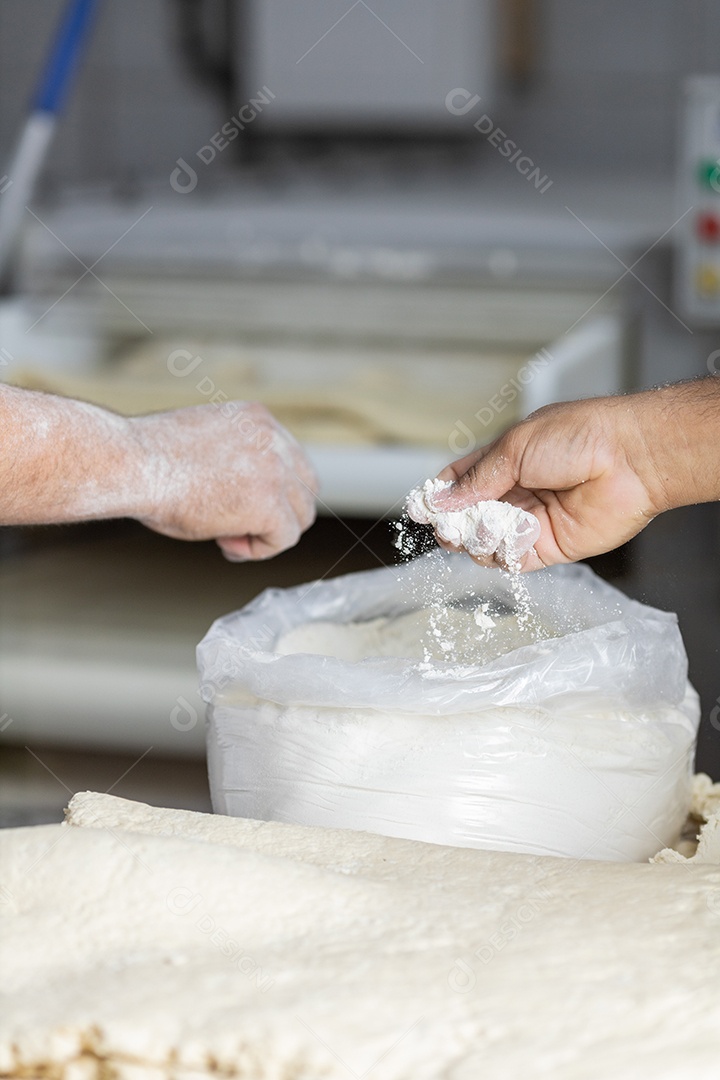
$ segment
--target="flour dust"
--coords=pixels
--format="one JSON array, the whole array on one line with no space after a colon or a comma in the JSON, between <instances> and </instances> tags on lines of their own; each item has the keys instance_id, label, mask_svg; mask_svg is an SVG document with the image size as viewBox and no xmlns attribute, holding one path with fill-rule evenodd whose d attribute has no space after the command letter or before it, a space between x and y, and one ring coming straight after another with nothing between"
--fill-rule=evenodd
<instances>
[{"instance_id":1,"label":"flour dust","mask_svg":"<svg viewBox=\"0 0 720 1080\"><path fill-rule=\"evenodd\" d=\"M511 606L497 597L470 596L459 599L450 597L448 579L453 572L437 546L431 526L437 529L437 518L422 497L438 489L438 482L429 481L408 496L412 517L407 512L390 524L394 534L392 542L403 563L426 554L424 578L416 580L411 603L427 611L427 627L424 635L422 671L431 675L439 661L445 663L468 662L467 621L458 621L458 607L472 616L477 663L487 662L492 656L554 636L554 632L541 621L520 570L520 558L528 549L527 539L513 542L519 531L521 536L537 538L537 532L523 520L531 516L522 511L511 515L505 510L517 511L506 503L480 504L464 512L444 515L438 532L451 542L469 538L474 529L480 536L480 541L470 544L487 556L489 544L495 552L501 547L506 568L496 570L508 585L512 601Z\"/></svg>"}]
</instances>

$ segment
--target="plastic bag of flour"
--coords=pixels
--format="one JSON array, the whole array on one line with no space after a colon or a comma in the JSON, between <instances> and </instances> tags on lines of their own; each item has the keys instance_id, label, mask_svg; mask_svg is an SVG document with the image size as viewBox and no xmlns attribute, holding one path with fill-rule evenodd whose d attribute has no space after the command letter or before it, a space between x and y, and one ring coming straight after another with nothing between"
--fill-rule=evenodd
<instances>
[{"instance_id":1,"label":"plastic bag of flour","mask_svg":"<svg viewBox=\"0 0 720 1080\"><path fill-rule=\"evenodd\" d=\"M480 568L467 557L435 551L404 566L354 574L285 590L268 589L246 608L216 621L198 648L201 689L208 706L208 754L214 811L235 816L359 830L441 844L605 860L644 860L675 839L686 818L699 709L697 695L687 681L687 659L675 616L632 601L581 565L561 566L513 579L498 570Z\"/></svg>"}]
</instances>

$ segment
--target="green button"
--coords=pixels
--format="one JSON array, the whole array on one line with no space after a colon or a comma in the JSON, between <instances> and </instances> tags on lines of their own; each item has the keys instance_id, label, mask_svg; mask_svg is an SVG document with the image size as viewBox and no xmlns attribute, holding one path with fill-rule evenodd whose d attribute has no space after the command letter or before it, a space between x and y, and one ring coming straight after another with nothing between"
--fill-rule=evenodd
<instances>
[{"instance_id":1,"label":"green button","mask_svg":"<svg viewBox=\"0 0 720 1080\"><path fill-rule=\"evenodd\" d=\"M708 188L720 194L720 159L705 159L699 163L697 175L701 186Z\"/></svg>"}]
</instances>

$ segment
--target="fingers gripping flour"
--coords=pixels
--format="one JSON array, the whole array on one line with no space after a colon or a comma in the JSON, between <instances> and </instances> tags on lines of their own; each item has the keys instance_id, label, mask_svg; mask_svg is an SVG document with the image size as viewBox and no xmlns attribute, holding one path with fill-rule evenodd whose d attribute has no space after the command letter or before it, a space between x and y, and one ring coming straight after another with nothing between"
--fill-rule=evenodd
<instances>
[{"instance_id":1,"label":"fingers gripping flour","mask_svg":"<svg viewBox=\"0 0 720 1080\"><path fill-rule=\"evenodd\" d=\"M429 479L408 494L405 505L407 517L418 524L431 525L440 539L479 558L495 558L509 576L519 625L533 632L536 639L548 636L542 629L530 602L528 591L521 577L520 570L522 557L532 548L540 535L540 524L534 515L508 503L494 500L484 500L458 510L445 511L437 510L434 505L435 495L451 487L451 482ZM449 659L455 648L455 628L448 621L445 609L444 590L441 577L430 584L432 614L430 631L439 642L445 659ZM418 554L415 540L402 521L395 525L397 533L395 545L406 559ZM474 620L482 638L486 640L492 636L495 622L491 613L480 602L473 613ZM426 650L425 661L429 662L434 656Z\"/></svg>"},{"instance_id":2,"label":"fingers gripping flour","mask_svg":"<svg viewBox=\"0 0 720 1080\"><path fill-rule=\"evenodd\" d=\"M406 501L406 509L409 517L419 523L432 525L440 538L455 547L463 548L471 555L484 558L495 556L510 569L519 568L520 559L532 548L540 535L540 524L535 516L509 503L492 500L484 500L458 510L436 510L433 503L434 497L451 486L450 482L429 479L410 493Z\"/></svg>"}]
</instances>

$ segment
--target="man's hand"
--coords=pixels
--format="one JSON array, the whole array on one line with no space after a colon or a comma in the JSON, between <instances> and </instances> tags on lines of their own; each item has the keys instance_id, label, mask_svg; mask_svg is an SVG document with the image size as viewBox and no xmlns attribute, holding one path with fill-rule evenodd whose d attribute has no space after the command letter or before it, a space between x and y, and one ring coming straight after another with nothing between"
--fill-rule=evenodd
<instances>
[{"instance_id":1,"label":"man's hand","mask_svg":"<svg viewBox=\"0 0 720 1080\"><path fill-rule=\"evenodd\" d=\"M717 448L720 431L720 383L714 379L707 379L632 395L595 399L547 406L512 428L488 447L447 467L438 478L456 482L435 498L433 506L439 510L459 509L485 499L501 499L533 513L540 522L541 534L533 550L523 558L523 571L551 564L577 560L614 549L641 531L657 514L672 507L719 497L720 453Z\"/></svg>"},{"instance_id":2,"label":"man's hand","mask_svg":"<svg viewBox=\"0 0 720 1080\"><path fill-rule=\"evenodd\" d=\"M120 517L136 518L159 533L187 540L215 539L230 560L268 558L295 544L315 518L316 476L301 447L262 405L239 402L200 406L128 419L87 403L0 385L0 429L3 434L0 456L0 524L47 524Z\"/></svg>"},{"instance_id":3,"label":"man's hand","mask_svg":"<svg viewBox=\"0 0 720 1080\"><path fill-rule=\"evenodd\" d=\"M225 556L232 561L268 558L296 544L304 530L314 522L317 478L300 445L261 404L233 403L239 407L225 415L215 407L204 405L135 418L131 422L149 480L148 487L155 493L148 512L137 515L145 525L163 534L186 540L216 539Z\"/></svg>"}]
</instances>

